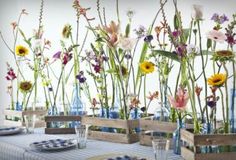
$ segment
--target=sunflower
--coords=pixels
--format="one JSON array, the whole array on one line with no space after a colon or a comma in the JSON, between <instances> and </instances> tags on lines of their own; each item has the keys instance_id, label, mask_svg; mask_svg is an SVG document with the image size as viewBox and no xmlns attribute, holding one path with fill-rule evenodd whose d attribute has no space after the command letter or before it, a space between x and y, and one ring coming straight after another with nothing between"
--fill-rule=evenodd
<instances>
[{"instance_id":1,"label":"sunflower","mask_svg":"<svg viewBox=\"0 0 236 160\"><path fill-rule=\"evenodd\" d=\"M32 83L29 81L22 81L21 83L20 81L19 88L23 93L25 93L29 92L32 88Z\"/></svg>"},{"instance_id":2,"label":"sunflower","mask_svg":"<svg viewBox=\"0 0 236 160\"><path fill-rule=\"evenodd\" d=\"M140 68L143 73L145 74L152 73L154 70L154 64L152 62L144 61L144 62L140 64Z\"/></svg>"},{"instance_id":3,"label":"sunflower","mask_svg":"<svg viewBox=\"0 0 236 160\"><path fill-rule=\"evenodd\" d=\"M209 78L208 78L207 82L208 80L208 85L210 85L216 87L220 87L225 83L226 79L226 74L220 74L222 73L218 74L215 74L213 75Z\"/></svg>"},{"instance_id":4,"label":"sunflower","mask_svg":"<svg viewBox=\"0 0 236 160\"><path fill-rule=\"evenodd\" d=\"M27 48L21 45L17 45L19 46L16 46L15 53L16 51L16 55L23 57L27 55L28 55L29 51Z\"/></svg>"},{"instance_id":5,"label":"sunflower","mask_svg":"<svg viewBox=\"0 0 236 160\"><path fill-rule=\"evenodd\" d=\"M220 51L216 51L213 55L212 59L216 61L222 61L220 62L228 61L229 59L229 61L234 59L235 56L233 52L228 50L218 50Z\"/></svg>"}]
</instances>

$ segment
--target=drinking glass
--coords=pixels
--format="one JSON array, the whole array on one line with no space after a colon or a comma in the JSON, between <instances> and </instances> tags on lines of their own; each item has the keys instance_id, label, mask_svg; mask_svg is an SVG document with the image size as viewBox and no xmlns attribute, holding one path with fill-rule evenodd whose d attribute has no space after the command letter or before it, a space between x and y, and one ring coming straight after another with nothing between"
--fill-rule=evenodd
<instances>
[{"instance_id":1,"label":"drinking glass","mask_svg":"<svg viewBox=\"0 0 236 160\"><path fill-rule=\"evenodd\" d=\"M77 125L76 127L75 125L76 140L77 140L78 148L81 149L86 148L87 137L88 131L88 125Z\"/></svg>"},{"instance_id":2,"label":"drinking glass","mask_svg":"<svg viewBox=\"0 0 236 160\"><path fill-rule=\"evenodd\" d=\"M152 141L153 151L154 149L155 160L167 160L168 157L166 156L168 155L167 152L169 148L170 142L169 140L165 139L153 139Z\"/></svg>"},{"instance_id":3,"label":"drinking glass","mask_svg":"<svg viewBox=\"0 0 236 160\"><path fill-rule=\"evenodd\" d=\"M30 114L28 115L24 115L24 117L26 128L26 133L30 134L33 133L34 133L35 123L36 119L36 115L34 114Z\"/></svg>"}]
</instances>

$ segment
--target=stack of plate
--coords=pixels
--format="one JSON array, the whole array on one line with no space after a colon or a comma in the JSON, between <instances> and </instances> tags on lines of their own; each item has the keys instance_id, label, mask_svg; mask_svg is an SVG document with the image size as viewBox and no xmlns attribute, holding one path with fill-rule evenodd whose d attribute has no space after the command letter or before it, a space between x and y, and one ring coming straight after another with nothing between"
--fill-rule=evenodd
<instances>
[{"instance_id":1,"label":"stack of plate","mask_svg":"<svg viewBox=\"0 0 236 160\"><path fill-rule=\"evenodd\" d=\"M20 133L24 130L22 128L18 127L0 127L0 136L11 135Z\"/></svg>"},{"instance_id":2,"label":"stack of plate","mask_svg":"<svg viewBox=\"0 0 236 160\"><path fill-rule=\"evenodd\" d=\"M76 141L72 139L66 139L68 140L62 139L51 139L51 140L36 142L31 143L30 146L31 147L37 150L44 151L48 151L59 150L71 148L75 146L76 146Z\"/></svg>"}]
</instances>

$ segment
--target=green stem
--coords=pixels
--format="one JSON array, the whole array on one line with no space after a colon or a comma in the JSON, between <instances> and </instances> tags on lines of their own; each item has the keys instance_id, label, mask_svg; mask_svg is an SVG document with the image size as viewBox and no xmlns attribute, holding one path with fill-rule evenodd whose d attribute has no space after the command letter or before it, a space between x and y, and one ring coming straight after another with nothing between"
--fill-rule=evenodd
<instances>
[{"instance_id":1,"label":"green stem","mask_svg":"<svg viewBox=\"0 0 236 160\"><path fill-rule=\"evenodd\" d=\"M144 91L143 95L144 93L144 106L147 107L147 106L146 99L146 75L144 75L144 86L143 86L144 88L143 93ZM146 109L145 113L147 116L147 108Z\"/></svg>"},{"instance_id":2,"label":"green stem","mask_svg":"<svg viewBox=\"0 0 236 160\"><path fill-rule=\"evenodd\" d=\"M202 64L202 67L204 79L205 88L204 86L205 90L205 103L206 113L207 123L209 123L208 109L207 102L207 79L205 70L204 65L204 59L202 49L202 39L201 41L202 37L201 36L200 23L198 20L197 23L198 27L199 39L200 52Z\"/></svg>"},{"instance_id":3,"label":"green stem","mask_svg":"<svg viewBox=\"0 0 236 160\"><path fill-rule=\"evenodd\" d=\"M225 90L226 98L225 96L226 104L226 120L225 129L225 133L229 133L229 108L228 93L228 84L227 86L228 73L229 73L227 68L224 62L223 65L223 66L226 72L226 79L225 86Z\"/></svg>"},{"instance_id":4,"label":"green stem","mask_svg":"<svg viewBox=\"0 0 236 160\"><path fill-rule=\"evenodd\" d=\"M116 8L117 16L118 24L120 24L120 20L119 9L119 2L118 4L119 0L116 0Z\"/></svg>"},{"instance_id":5,"label":"green stem","mask_svg":"<svg viewBox=\"0 0 236 160\"><path fill-rule=\"evenodd\" d=\"M224 99L223 92L221 88L219 88L219 89L221 96L222 110L223 119L224 125L226 123L225 114L225 110Z\"/></svg>"}]
</instances>

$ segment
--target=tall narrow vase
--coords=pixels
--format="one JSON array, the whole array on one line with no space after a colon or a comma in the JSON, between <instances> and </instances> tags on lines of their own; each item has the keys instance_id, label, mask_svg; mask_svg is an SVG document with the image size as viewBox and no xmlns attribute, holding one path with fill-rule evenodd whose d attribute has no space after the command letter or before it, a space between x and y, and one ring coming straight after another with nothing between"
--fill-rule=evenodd
<instances>
[{"instance_id":1,"label":"tall narrow vase","mask_svg":"<svg viewBox=\"0 0 236 160\"><path fill-rule=\"evenodd\" d=\"M236 117L236 89L231 89L230 100L230 107L229 114L230 118L229 116L230 126L230 132L232 133L236 133L236 121L235 123Z\"/></svg>"},{"instance_id":2,"label":"tall narrow vase","mask_svg":"<svg viewBox=\"0 0 236 160\"><path fill-rule=\"evenodd\" d=\"M75 84L74 87L72 95L72 99L70 107L69 115L84 115L86 114L84 105L82 101L80 96L79 95L80 90L79 86ZM77 124L78 126L80 122L78 121L72 121L74 122L70 122L69 125L70 128L74 128Z\"/></svg>"},{"instance_id":3,"label":"tall narrow vase","mask_svg":"<svg viewBox=\"0 0 236 160\"><path fill-rule=\"evenodd\" d=\"M177 120L177 129L174 131L173 136L173 149L174 153L180 155L181 153L181 145L182 143L180 137L180 129L185 127L185 126L182 120Z\"/></svg>"}]
</instances>

